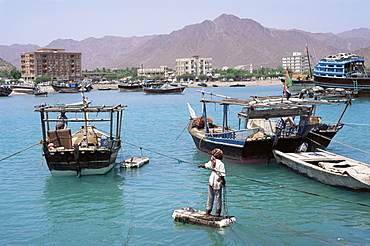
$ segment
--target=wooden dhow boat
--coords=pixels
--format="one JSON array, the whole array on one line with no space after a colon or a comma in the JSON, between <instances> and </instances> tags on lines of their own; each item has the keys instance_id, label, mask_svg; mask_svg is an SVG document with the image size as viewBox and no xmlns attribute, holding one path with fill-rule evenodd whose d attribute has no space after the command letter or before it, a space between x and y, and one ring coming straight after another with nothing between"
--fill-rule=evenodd
<instances>
[{"instance_id":1,"label":"wooden dhow boat","mask_svg":"<svg viewBox=\"0 0 370 246\"><path fill-rule=\"evenodd\" d=\"M40 90L42 89L38 87L36 87L35 92L35 96L37 96L42 97L42 96L46 97L48 94L48 92L44 90Z\"/></svg>"},{"instance_id":2,"label":"wooden dhow boat","mask_svg":"<svg viewBox=\"0 0 370 246\"><path fill-rule=\"evenodd\" d=\"M121 128L123 111L127 106L123 105L107 106L89 106L87 102L84 106L50 106L38 107L33 110L40 113L41 121L42 135L43 139L42 144L43 153L50 171L54 175L75 175L79 176L83 175L104 174L108 172L114 167L117 155L121 147ZM55 129L55 122L59 128L63 129ZM98 125L108 133L100 129L98 131ZM67 115L73 116L73 118L66 118ZM58 113L64 117L56 117ZM59 127L61 125L65 127Z\"/></svg>"},{"instance_id":3,"label":"wooden dhow boat","mask_svg":"<svg viewBox=\"0 0 370 246\"><path fill-rule=\"evenodd\" d=\"M13 92L11 91L13 91L11 87L7 85L0 85L0 96L7 96Z\"/></svg>"},{"instance_id":4,"label":"wooden dhow boat","mask_svg":"<svg viewBox=\"0 0 370 246\"><path fill-rule=\"evenodd\" d=\"M51 85L54 90L55 91L59 93L73 93L84 92L88 92L92 90L93 88L91 84L83 85L78 83L72 82L74 83L52 83Z\"/></svg>"},{"instance_id":5,"label":"wooden dhow boat","mask_svg":"<svg viewBox=\"0 0 370 246\"><path fill-rule=\"evenodd\" d=\"M148 88L144 87L143 89L145 94L163 94L178 93L182 93L185 89L187 87L183 86L178 86L174 87L172 86L170 87L164 86L157 88Z\"/></svg>"},{"instance_id":6,"label":"wooden dhow boat","mask_svg":"<svg viewBox=\"0 0 370 246\"><path fill-rule=\"evenodd\" d=\"M319 86L326 88L335 87L353 91L355 96L364 97L370 97L370 75L368 71L365 67L365 62L364 58L350 53L339 53L335 55L326 56L319 60L318 64L314 68L314 83Z\"/></svg>"},{"instance_id":7,"label":"wooden dhow boat","mask_svg":"<svg viewBox=\"0 0 370 246\"><path fill-rule=\"evenodd\" d=\"M12 86L13 93L20 94L35 94L36 90L36 88L34 84L22 83L21 84L17 84Z\"/></svg>"},{"instance_id":8,"label":"wooden dhow boat","mask_svg":"<svg viewBox=\"0 0 370 246\"><path fill-rule=\"evenodd\" d=\"M125 92L142 91L143 89L143 87L141 83L137 82L130 82L128 83L120 83L118 84L118 88L120 92Z\"/></svg>"},{"instance_id":9,"label":"wooden dhow boat","mask_svg":"<svg viewBox=\"0 0 370 246\"><path fill-rule=\"evenodd\" d=\"M316 107L323 104L336 104L331 102L300 98L290 98L289 100L279 97L258 97L256 96L251 99L246 99L234 98L201 91L203 95L202 102L202 115L198 118L194 111L188 103L190 114L190 121L188 125L188 131L193 140L196 147L202 152L209 154L215 148L219 148L223 150L225 158L234 161L246 163L268 163L273 157L272 149L276 149L284 152L294 152L303 142L307 142L310 150L318 147L325 148L329 145L331 140L342 127L340 120L349 105L347 103L336 124L327 125L321 122L321 117L314 115ZM207 108L208 104L219 104L223 109L222 125L215 124L209 114ZM230 106L235 106L242 107L242 111L237 111L237 122L229 122ZM225 98L220 100L204 98L206 94ZM236 129L230 128L230 124L237 125Z\"/></svg>"},{"instance_id":10,"label":"wooden dhow boat","mask_svg":"<svg viewBox=\"0 0 370 246\"><path fill-rule=\"evenodd\" d=\"M287 169L316 181L332 186L353 191L360 192L370 193L370 165L359 161L320 149L313 152L287 153L277 150L273 150L276 162L278 163Z\"/></svg>"}]
</instances>

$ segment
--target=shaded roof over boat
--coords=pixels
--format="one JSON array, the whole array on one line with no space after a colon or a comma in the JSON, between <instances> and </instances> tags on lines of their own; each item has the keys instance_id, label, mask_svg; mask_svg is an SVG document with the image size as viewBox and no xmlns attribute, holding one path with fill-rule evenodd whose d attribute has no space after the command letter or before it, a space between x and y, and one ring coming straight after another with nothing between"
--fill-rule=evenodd
<instances>
[{"instance_id":1,"label":"shaded roof over boat","mask_svg":"<svg viewBox=\"0 0 370 246\"><path fill-rule=\"evenodd\" d=\"M239 99L241 98L227 99L218 100L212 99L201 99L201 102L210 103L217 103L221 105L239 105L247 107L261 108L268 107L275 107L298 106L315 105L328 104L336 104L336 103L325 101L311 100L294 98L288 99L290 100L280 98L268 97L255 97L257 98L249 99Z\"/></svg>"},{"instance_id":2,"label":"shaded roof over boat","mask_svg":"<svg viewBox=\"0 0 370 246\"><path fill-rule=\"evenodd\" d=\"M100 106L89 106L91 105L85 106L52 106L36 107L33 111L40 112L90 112L113 112L120 111L124 110L127 105L123 105L120 104L113 106L108 106L104 105Z\"/></svg>"},{"instance_id":3,"label":"shaded roof over boat","mask_svg":"<svg viewBox=\"0 0 370 246\"><path fill-rule=\"evenodd\" d=\"M267 99L257 99L235 100L228 99L220 100L210 100L204 99L200 101L205 102L218 103L221 105L239 105L243 106L243 111L238 113L239 118L247 118L251 119L262 118L268 119L269 118L274 118L296 116L307 116L311 114L312 108L314 106L322 104L334 104L334 103L300 99L288 100L265 98Z\"/></svg>"},{"instance_id":4,"label":"shaded roof over boat","mask_svg":"<svg viewBox=\"0 0 370 246\"><path fill-rule=\"evenodd\" d=\"M306 98L292 97L289 100L281 96L253 96L249 99L235 98L220 95L203 91L201 91L203 94L207 94L215 96L223 97L226 99L206 99L204 98L200 100L203 103L216 103L222 105L236 105L243 106L242 111L238 113L238 117L244 119L270 118L274 118L296 116L308 116L312 114L312 111L316 106L325 104L328 105L339 105L336 103L324 100L316 100L315 97L304 99Z\"/></svg>"},{"instance_id":5,"label":"shaded roof over boat","mask_svg":"<svg viewBox=\"0 0 370 246\"><path fill-rule=\"evenodd\" d=\"M205 90L199 90L199 92L213 96L225 98L220 100L214 99L208 99L202 98L200 102L211 103L217 103L223 105L227 104L232 105L240 105L246 107L260 108L269 107L305 106L312 105L333 104L337 104L326 100L318 100L323 96L335 96L333 95L341 96L348 99L352 99L352 93L344 90L337 90L332 88L324 89L318 86L311 88L307 89L303 89L300 93L293 95L289 99L289 100L284 97L280 96L251 96L251 98L244 99L231 97L204 91ZM310 95L305 98L305 94Z\"/></svg>"}]
</instances>

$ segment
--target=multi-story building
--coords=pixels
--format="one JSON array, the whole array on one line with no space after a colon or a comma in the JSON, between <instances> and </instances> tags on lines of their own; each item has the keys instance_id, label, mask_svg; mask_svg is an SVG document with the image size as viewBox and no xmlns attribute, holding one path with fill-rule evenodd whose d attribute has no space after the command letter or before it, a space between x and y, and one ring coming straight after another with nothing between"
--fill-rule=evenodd
<instances>
[{"instance_id":1,"label":"multi-story building","mask_svg":"<svg viewBox=\"0 0 370 246\"><path fill-rule=\"evenodd\" d=\"M158 68L144 68L143 65L140 69L139 67L137 71L139 77L153 78L157 76L161 76L165 78L168 78L170 73L167 66L161 66Z\"/></svg>"},{"instance_id":2,"label":"multi-story building","mask_svg":"<svg viewBox=\"0 0 370 246\"><path fill-rule=\"evenodd\" d=\"M65 49L51 49L45 48L43 49L38 49L34 52L21 53L21 76L27 81L31 81L39 77L44 76L50 76L54 80L60 79L67 80L77 80L81 79L82 56L81 53L73 52L65 52Z\"/></svg>"},{"instance_id":3,"label":"multi-story building","mask_svg":"<svg viewBox=\"0 0 370 246\"><path fill-rule=\"evenodd\" d=\"M290 69L295 73L303 74L309 71L309 64L308 57L307 55L303 55L299 52L293 52L293 55L291 56L287 56L282 58L282 67L286 69Z\"/></svg>"},{"instance_id":4,"label":"multi-story building","mask_svg":"<svg viewBox=\"0 0 370 246\"><path fill-rule=\"evenodd\" d=\"M194 74L195 76L204 75L210 75L212 72L212 58L201 58L198 56L194 56L191 58L182 58L176 59L176 70L175 75L178 76L185 74Z\"/></svg>"}]
</instances>

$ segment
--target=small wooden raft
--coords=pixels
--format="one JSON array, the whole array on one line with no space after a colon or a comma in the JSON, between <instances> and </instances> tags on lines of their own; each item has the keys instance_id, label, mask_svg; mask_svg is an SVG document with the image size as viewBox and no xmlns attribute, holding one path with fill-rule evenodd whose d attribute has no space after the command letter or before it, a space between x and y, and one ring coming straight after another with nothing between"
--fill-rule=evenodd
<instances>
[{"instance_id":1,"label":"small wooden raft","mask_svg":"<svg viewBox=\"0 0 370 246\"><path fill-rule=\"evenodd\" d=\"M147 157L134 157L127 159L121 162L120 165L121 167L126 168L137 168L142 166L148 163L149 162L149 158Z\"/></svg>"},{"instance_id":2,"label":"small wooden raft","mask_svg":"<svg viewBox=\"0 0 370 246\"><path fill-rule=\"evenodd\" d=\"M187 208L175 210L172 215L175 221L176 221L193 224L202 225L218 228L227 226L234 223L237 219L233 216L222 216L216 217L215 215L211 214L210 216L206 216L206 212L193 208L189 207L185 207Z\"/></svg>"}]
</instances>

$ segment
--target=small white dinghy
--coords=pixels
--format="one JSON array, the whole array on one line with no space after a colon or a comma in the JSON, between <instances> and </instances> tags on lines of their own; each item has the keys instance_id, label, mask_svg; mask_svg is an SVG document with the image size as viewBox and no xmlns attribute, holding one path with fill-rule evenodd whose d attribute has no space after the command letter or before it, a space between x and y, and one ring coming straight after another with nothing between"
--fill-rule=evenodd
<instances>
[{"instance_id":1,"label":"small white dinghy","mask_svg":"<svg viewBox=\"0 0 370 246\"><path fill-rule=\"evenodd\" d=\"M138 168L148 163L149 162L149 158L147 157L134 157L127 159L121 162L120 165L123 168Z\"/></svg>"},{"instance_id":2,"label":"small white dinghy","mask_svg":"<svg viewBox=\"0 0 370 246\"><path fill-rule=\"evenodd\" d=\"M236 220L237 219L233 216L222 216L216 217L215 215L211 214L210 216L206 216L206 212L193 208L189 207L185 207L187 208L175 210L172 215L175 221L179 221L180 222L193 224L202 225L218 228L224 227L233 224Z\"/></svg>"}]
</instances>

